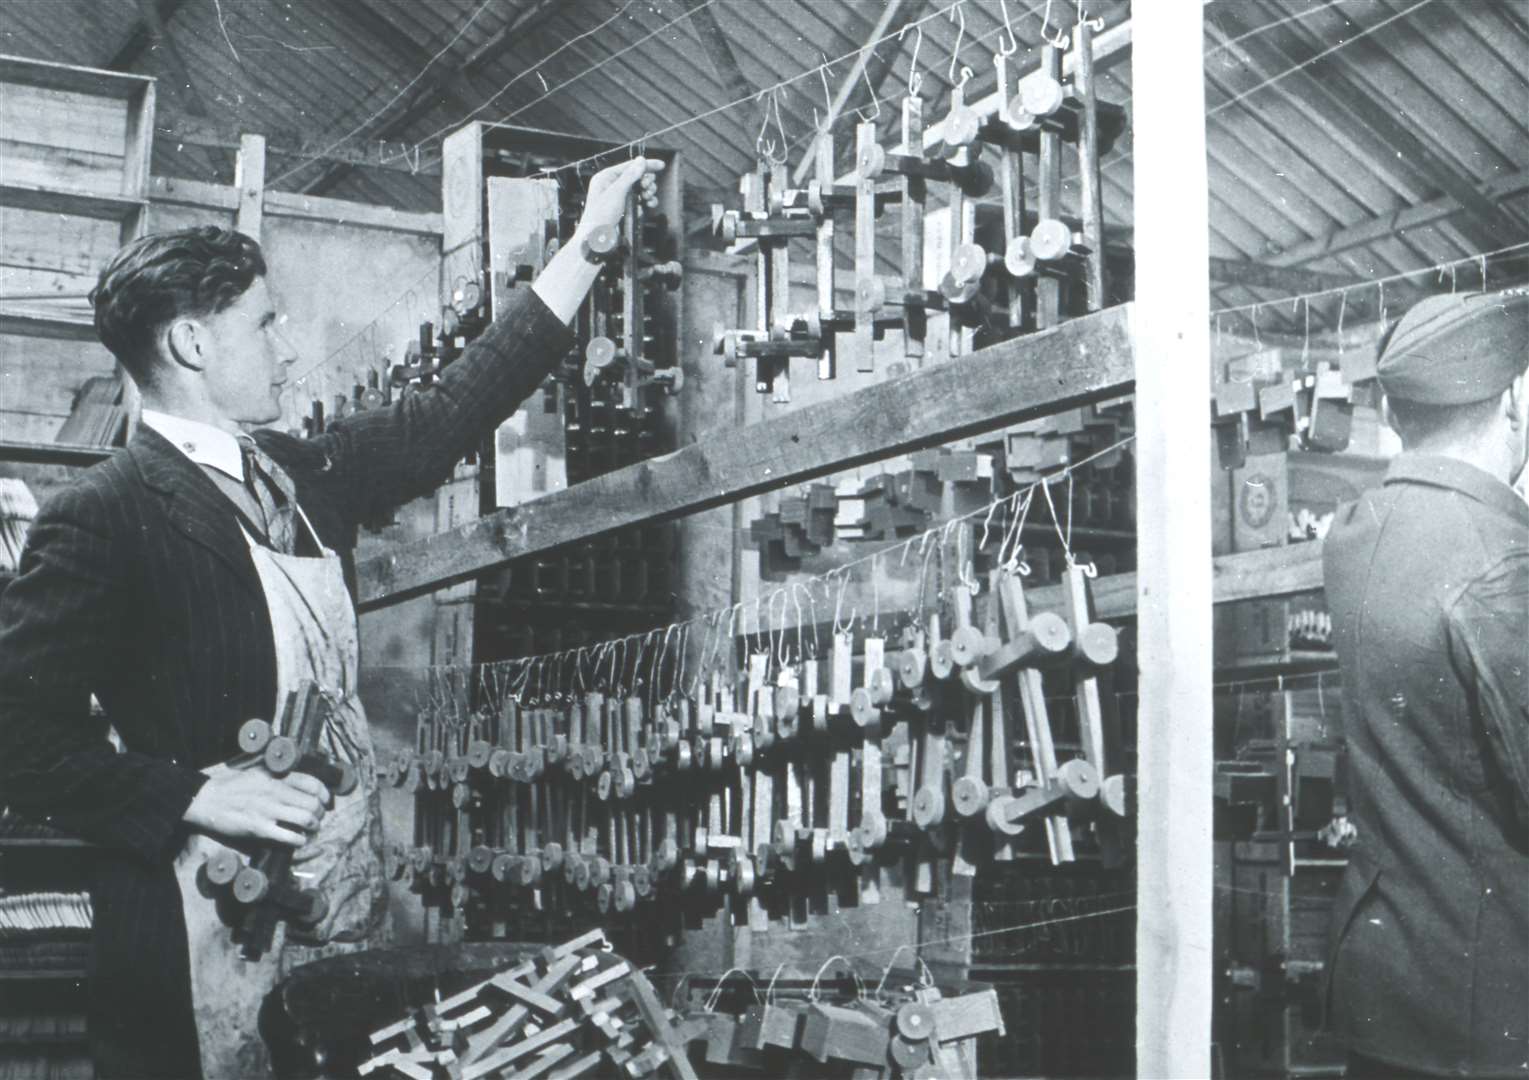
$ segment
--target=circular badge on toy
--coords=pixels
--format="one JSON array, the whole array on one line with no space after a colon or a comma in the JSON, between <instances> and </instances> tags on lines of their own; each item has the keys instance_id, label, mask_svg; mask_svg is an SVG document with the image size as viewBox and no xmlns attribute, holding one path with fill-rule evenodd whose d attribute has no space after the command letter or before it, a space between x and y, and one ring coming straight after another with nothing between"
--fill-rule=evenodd
<instances>
[{"instance_id":1,"label":"circular badge on toy","mask_svg":"<svg viewBox=\"0 0 1529 1080\"><path fill-rule=\"evenodd\" d=\"M1260 472L1248 476L1244 481L1239 497L1239 509L1245 524L1251 528L1258 529L1264 527L1272 517L1275 499L1272 479Z\"/></svg>"}]
</instances>

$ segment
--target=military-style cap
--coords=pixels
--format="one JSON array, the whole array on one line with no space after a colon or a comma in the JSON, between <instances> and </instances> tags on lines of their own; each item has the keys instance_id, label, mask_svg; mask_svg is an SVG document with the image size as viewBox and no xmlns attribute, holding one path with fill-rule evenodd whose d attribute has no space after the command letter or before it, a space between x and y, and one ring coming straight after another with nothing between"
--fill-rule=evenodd
<instances>
[{"instance_id":1,"label":"military-style cap","mask_svg":"<svg viewBox=\"0 0 1529 1080\"><path fill-rule=\"evenodd\" d=\"M1383 391L1390 397L1433 405L1461 405L1496 397L1529 367L1529 290L1511 290L1492 294L1457 294L1428 297L1411 308L1400 320L1377 364L1377 375Z\"/></svg>"}]
</instances>

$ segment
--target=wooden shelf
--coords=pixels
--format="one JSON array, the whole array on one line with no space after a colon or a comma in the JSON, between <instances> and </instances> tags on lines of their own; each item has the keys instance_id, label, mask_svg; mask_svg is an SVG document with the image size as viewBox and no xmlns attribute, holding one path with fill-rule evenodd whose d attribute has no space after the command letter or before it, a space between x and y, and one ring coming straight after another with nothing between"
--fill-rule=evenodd
<instances>
[{"instance_id":1,"label":"wooden shelf","mask_svg":"<svg viewBox=\"0 0 1529 1080\"><path fill-rule=\"evenodd\" d=\"M82 313L70 313L38 307L24 307L11 304L0 306L0 334L14 335L83 341L96 341L97 337L93 318Z\"/></svg>"},{"instance_id":2,"label":"wooden shelf","mask_svg":"<svg viewBox=\"0 0 1529 1080\"><path fill-rule=\"evenodd\" d=\"M152 77L4 55L0 55L0 82L10 83L128 100L155 84Z\"/></svg>"},{"instance_id":3,"label":"wooden shelf","mask_svg":"<svg viewBox=\"0 0 1529 1080\"><path fill-rule=\"evenodd\" d=\"M1073 527L1070 534L1072 541L1121 542L1134 542L1136 538L1135 530L1078 525ZM1024 536L1044 537L1058 540L1057 529L1049 522L1032 522L1025 522L1022 532ZM1068 532L1064 524L1063 533Z\"/></svg>"},{"instance_id":4,"label":"wooden shelf","mask_svg":"<svg viewBox=\"0 0 1529 1080\"><path fill-rule=\"evenodd\" d=\"M0 850L24 848L87 849L95 847L88 842L70 837L14 837L0 836Z\"/></svg>"},{"instance_id":5,"label":"wooden shelf","mask_svg":"<svg viewBox=\"0 0 1529 1080\"><path fill-rule=\"evenodd\" d=\"M2 183L0 187L0 205L31 211L94 218L112 221L124 222L147 207L147 200L116 194L108 194L59 188L45 188L28 185Z\"/></svg>"},{"instance_id":6,"label":"wooden shelf","mask_svg":"<svg viewBox=\"0 0 1529 1080\"><path fill-rule=\"evenodd\" d=\"M35 443L0 440L0 461L18 463L47 464L84 467L106 460L116 448L109 447L46 443Z\"/></svg>"},{"instance_id":7,"label":"wooden shelf","mask_svg":"<svg viewBox=\"0 0 1529 1080\"><path fill-rule=\"evenodd\" d=\"M1246 656L1232 663L1216 666L1214 675L1218 682L1230 679L1251 680L1266 678L1291 677L1335 672L1339 666L1336 652L1325 650L1290 649L1281 653L1262 656Z\"/></svg>"}]
</instances>

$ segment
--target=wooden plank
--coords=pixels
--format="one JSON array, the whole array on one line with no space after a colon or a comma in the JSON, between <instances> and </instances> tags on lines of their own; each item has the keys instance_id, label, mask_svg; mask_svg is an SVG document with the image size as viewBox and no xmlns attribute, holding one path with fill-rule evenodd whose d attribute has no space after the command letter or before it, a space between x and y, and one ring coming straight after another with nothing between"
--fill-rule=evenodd
<instances>
[{"instance_id":1,"label":"wooden plank","mask_svg":"<svg viewBox=\"0 0 1529 1080\"><path fill-rule=\"evenodd\" d=\"M1321 542L1314 541L1263 550L1219 556L1214 559L1212 566L1212 603L1219 605L1243 600L1288 595L1323 587ZM1097 617L1106 620L1130 617L1137 611L1139 581L1136 573L1127 573L1098 578L1092 585ZM1050 586L1029 591L1028 595L1035 606L1050 609L1060 609L1062 598L1060 587Z\"/></svg>"},{"instance_id":2,"label":"wooden plank","mask_svg":"<svg viewBox=\"0 0 1529 1080\"><path fill-rule=\"evenodd\" d=\"M1326 290L1355 287L1364 284L1363 280L1347 275L1277 266L1246 260L1234 260L1212 256L1209 265L1211 279L1218 282L1278 290L1295 295Z\"/></svg>"},{"instance_id":3,"label":"wooden plank","mask_svg":"<svg viewBox=\"0 0 1529 1080\"><path fill-rule=\"evenodd\" d=\"M79 190L115 195L122 189L124 160L120 154L85 149L61 147L16 139L0 118L0 129L12 137L0 138L0 161L4 161L4 175L8 182L39 187L60 184Z\"/></svg>"},{"instance_id":4,"label":"wooden plank","mask_svg":"<svg viewBox=\"0 0 1529 1080\"><path fill-rule=\"evenodd\" d=\"M267 190L263 205L264 214L273 217L285 217L439 237L442 231L442 219L440 214L409 212L386 207L370 206L337 199ZM239 201L237 189L205 182L155 176L152 180L150 198L152 202L230 212L237 211Z\"/></svg>"},{"instance_id":5,"label":"wooden plank","mask_svg":"<svg viewBox=\"0 0 1529 1080\"><path fill-rule=\"evenodd\" d=\"M105 193L12 183L0 183L0 205L38 212L87 217L104 220L123 221L143 208L143 202L137 199Z\"/></svg>"},{"instance_id":6,"label":"wooden plank","mask_svg":"<svg viewBox=\"0 0 1529 1080\"><path fill-rule=\"evenodd\" d=\"M266 164L265 141L261 135L242 135L237 156L234 181L238 199L235 223L235 229L258 242L260 238L263 213Z\"/></svg>"},{"instance_id":7,"label":"wooden plank","mask_svg":"<svg viewBox=\"0 0 1529 1080\"><path fill-rule=\"evenodd\" d=\"M88 94L40 87L0 84L0 127L7 139L70 150L85 151L114 156L120 165L124 153L127 110L123 102Z\"/></svg>"},{"instance_id":8,"label":"wooden plank","mask_svg":"<svg viewBox=\"0 0 1529 1080\"><path fill-rule=\"evenodd\" d=\"M696 512L871 461L1015 423L1075 405L1125 394L1131 390L1133 306L1125 305L1069 322L1051 331L1021 337L830 400L711 437L664 456L630 466L364 562L358 567L362 610L466 579L519 557L621 527Z\"/></svg>"},{"instance_id":9,"label":"wooden plank","mask_svg":"<svg viewBox=\"0 0 1529 1080\"><path fill-rule=\"evenodd\" d=\"M46 62L10 55L0 55L0 82L9 83L125 99L134 95L146 84L152 84L154 80L149 77L59 63Z\"/></svg>"},{"instance_id":10,"label":"wooden plank","mask_svg":"<svg viewBox=\"0 0 1529 1080\"><path fill-rule=\"evenodd\" d=\"M1282 252L1266 257L1265 262L1278 266L1293 266L1333 256L1414 230L1428 227L1463 211L1461 204L1448 195L1335 230L1327 235L1294 245ZM1480 187L1484 196L1497 201L1505 201L1529 191L1529 169L1494 178Z\"/></svg>"},{"instance_id":11,"label":"wooden plank","mask_svg":"<svg viewBox=\"0 0 1529 1080\"><path fill-rule=\"evenodd\" d=\"M87 318L78 313L67 313L37 305L22 305L7 303L0 305L0 336L20 336L78 341L96 341L96 335L93 318Z\"/></svg>"},{"instance_id":12,"label":"wooden plank","mask_svg":"<svg viewBox=\"0 0 1529 1080\"><path fill-rule=\"evenodd\" d=\"M87 466L104 460L112 454L111 449L102 447L72 446L63 444L14 442L9 440L0 440L0 461L23 463Z\"/></svg>"},{"instance_id":13,"label":"wooden plank","mask_svg":"<svg viewBox=\"0 0 1529 1080\"><path fill-rule=\"evenodd\" d=\"M737 100L753 94L754 88L742 72L729 40L709 2L705 3L700 0L684 0L685 5L693 16L693 26L703 50L727 96L726 100ZM902 0L895 0L891 6L896 7Z\"/></svg>"},{"instance_id":14,"label":"wooden plank","mask_svg":"<svg viewBox=\"0 0 1529 1080\"><path fill-rule=\"evenodd\" d=\"M1235 43L1233 55L1245 60L1250 71L1265 79L1274 73L1290 73L1289 88L1319 109L1327 125L1345 136L1376 162L1395 163L1402 167L1401 176L1416 174L1432 187L1453 197L1469 215L1458 226L1475 243L1494 246L1521 238L1525 227L1507 208L1484 196L1474 181L1422 141L1406 121L1397 118L1388 103L1382 103L1346 74L1346 58L1335 58L1306 45L1286 48L1258 34L1231 4L1217 8L1217 21L1226 35ZM1382 54L1372 42L1355 37L1349 52L1374 59Z\"/></svg>"},{"instance_id":15,"label":"wooden plank","mask_svg":"<svg viewBox=\"0 0 1529 1080\"><path fill-rule=\"evenodd\" d=\"M1202 395L1184 393L1184 371L1210 371L1209 304L1209 216L1203 63L1203 8L1197 4L1165 4L1137 26L1133 52L1134 186L1136 237L1137 505L1160 508L1138 521L1138 830L1136 930L1136 1068L1138 1077L1209 1076L1213 982L1213 700L1211 492L1212 455L1208 404Z\"/></svg>"}]
</instances>

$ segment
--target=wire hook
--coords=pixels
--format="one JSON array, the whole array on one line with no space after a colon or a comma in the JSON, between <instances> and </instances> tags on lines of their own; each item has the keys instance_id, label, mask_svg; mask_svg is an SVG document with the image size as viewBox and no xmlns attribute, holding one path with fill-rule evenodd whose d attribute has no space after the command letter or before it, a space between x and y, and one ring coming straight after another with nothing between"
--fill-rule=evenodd
<instances>
[{"instance_id":1,"label":"wire hook","mask_svg":"<svg viewBox=\"0 0 1529 1080\"><path fill-rule=\"evenodd\" d=\"M922 20L912 26L917 31L910 63L908 83L908 97L913 98L918 98L924 77L917 69L918 58L923 39ZM899 31L898 40L901 41L909 27L905 24Z\"/></svg>"},{"instance_id":2,"label":"wire hook","mask_svg":"<svg viewBox=\"0 0 1529 1080\"><path fill-rule=\"evenodd\" d=\"M881 116L881 105L875 89L869 78L868 64L861 64L861 71L867 89L870 95L871 103L875 110L870 117L865 117L863 109L855 109L856 113L862 123L873 123ZM868 51L870 46L865 46Z\"/></svg>"},{"instance_id":3,"label":"wire hook","mask_svg":"<svg viewBox=\"0 0 1529 1080\"><path fill-rule=\"evenodd\" d=\"M823 61L818 70L822 84L825 104L821 120L814 105L814 125L820 132L825 130L825 123L832 114L832 96L827 74L831 69L831 65L824 52L820 51L820 56Z\"/></svg>"},{"instance_id":4,"label":"wire hook","mask_svg":"<svg viewBox=\"0 0 1529 1080\"><path fill-rule=\"evenodd\" d=\"M781 141L781 155L778 161L772 158L773 163L783 165L787 163L789 159L787 149L790 144L785 132L780 107L780 98L782 89L778 84L772 93L772 100L777 126Z\"/></svg>"},{"instance_id":5,"label":"wire hook","mask_svg":"<svg viewBox=\"0 0 1529 1080\"><path fill-rule=\"evenodd\" d=\"M1068 38L1065 29L1058 25L1054 36L1048 33L1051 24L1050 19L1053 0L1047 0L1043 14L1043 23L1040 33L1042 40L1047 44L1060 50L1066 48L1068 44Z\"/></svg>"},{"instance_id":6,"label":"wire hook","mask_svg":"<svg viewBox=\"0 0 1529 1080\"><path fill-rule=\"evenodd\" d=\"M950 16L958 25L958 32L956 42L952 52L948 75L948 81L954 84L957 80L957 70L959 62L959 54L966 28L965 23L963 0L957 0L950 12Z\"/></svg>"},{"instance_id":7,"label":"wire hook","mask_svg":"<svg viewBox=\"0 0 1529 1080\"><path fill-rule=\"evenodd\" d=\"M759 91L754 100L762 102L762 124L756 139L756 156L774 162L774 139L766 140L765 136L768 130L770 117L770 102L764 99L768 88Z\"/></svg>"},{"instance_id":8,"label":"wire hook","mask_svg":"<svg viewBox=\"0 0 1529 1080\"><path fill-rule=\"evenodd\" d=\"M1004 41L1003 34L999 34L998 49L998 56L1003 57L1013 56L1018 50L1017 40L1014 33L1006 0L999 0L1004 23L1004 30L1007 34L1007 45Z\"/></svg>"}]
</instances>

